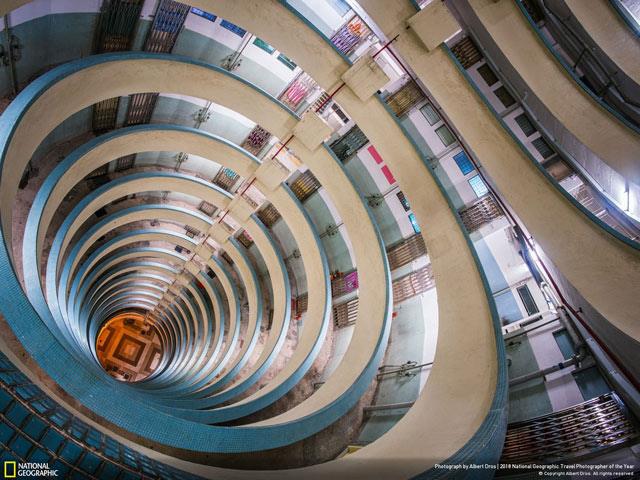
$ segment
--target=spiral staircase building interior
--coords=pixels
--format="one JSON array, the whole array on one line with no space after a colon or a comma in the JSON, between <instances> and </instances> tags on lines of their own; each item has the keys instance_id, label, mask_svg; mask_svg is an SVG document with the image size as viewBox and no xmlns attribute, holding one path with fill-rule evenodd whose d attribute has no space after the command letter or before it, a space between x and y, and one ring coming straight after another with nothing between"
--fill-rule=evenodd
<instances>
[{"instance_id":1,"label":"spiral staircase building interior","mask_svg":"<svg viewBox=\"0 0 640 480\"><path fill-rule=\"evenodd\" d=\"M626 465L609 478L640 473L640 4L633 0L191 0L1 0L0 5L0 273L0 461L47 465L64 478L287 479L529 478L525 465L562 471L562 465Z\"/></svg>"}]
</instances>

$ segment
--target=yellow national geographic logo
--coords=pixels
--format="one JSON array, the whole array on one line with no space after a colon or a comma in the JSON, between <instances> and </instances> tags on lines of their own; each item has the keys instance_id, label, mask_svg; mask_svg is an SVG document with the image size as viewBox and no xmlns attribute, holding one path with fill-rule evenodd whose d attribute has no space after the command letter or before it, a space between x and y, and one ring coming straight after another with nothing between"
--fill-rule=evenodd
<instances>
[{"instance_id":1,"label":"yellow national geographic logo","mask_svg":"<svg viewBox=\"0 0 640 480\"><path fill-rule=\"evenodd\" d=\"M4 464L4 478L16 478L17 474L17 470L16 461L5 461Z\"/></svg>"},{"instance_id":2,"label":"yellow national geographic logo","mask_svg":"<svg viewBox=\"0 0 640 480\"><path fill-rule=\"evenodd\" d=\"M48 463L33 463L35 462L18 463L15 461L5 461L3 467L4 478L9 479L27 477L34 477L38 478L47 477L58 477L58 470L49 468Z\"/></svg>"}]
</instances>

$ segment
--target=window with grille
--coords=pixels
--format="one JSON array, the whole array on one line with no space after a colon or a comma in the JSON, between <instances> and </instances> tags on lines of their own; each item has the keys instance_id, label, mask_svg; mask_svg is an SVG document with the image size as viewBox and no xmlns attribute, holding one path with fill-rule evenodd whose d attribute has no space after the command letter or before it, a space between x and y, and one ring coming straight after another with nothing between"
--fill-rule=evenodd
<instances>
[{"instance_id":1,"label":"window with grille","mask_svg":"<svg viewBox=\"0 0 640 480\"><path fill-rule=\"evenodd\" d=\"M259 125L256 125L251 131L240 146L254 155L258 155L264 146L270 141L271 135L267 130Z\"/></svg>"},{"instance_id":2,"label":"window with grille","mask_svg":"<svg viewBox=\"0 0 640 480\"><path fill-rule=\"evenodd\" d=\"M234 33L240 37L244 37L245 33L246 35L246 30L245 30L238 26L228 21L223 19L220 24L222 27Z\"/></svg>"},{"instance_id":3,"label":"window with grille","mask_svg":"<svg viewBox=\"0 0 640 480\"><path fill-rule=\"evenodd\" d=\"M298 296L296 300L295 301L295 307L296 315L300 316L301 315L308 310L308 295L309 294L305 293L303 294Z\"/></svg>"},{"instance_id":4,"label":"window with grille","mask_svg":"<svg viewBox=\"0 0 640 480\"><path fill-rule=\"evenodd\" d=\"M403 207L405 211L409 211L411 209L410 204L406 197L402 191L400 191L396 194L398 199Z\"/></svg>"},{"instance_id":5,"label":"window with grille","mask_svg":"<svg viewBox=\"0 0 640 480\"><path fill-rule=\"evenodd\" d=\"M242 231L237 237L238 241L246 248L250 248L253 244L254 243L252 238L246 230L242 230Z\"/></svg>"},{"instance_id":6,"label":"window with grille","mask_svg":"<svg viewBox=\"0 0 640 480\"><path fill-rule=\"evenodd\" d=\"M422 236L418 234L415 234L387 248L387 255L390 267L392 270L405 265L422 256L426 255L427 251Z\"/></svg>"},{"instance_id":7,"label":"window with grille","mask_svg":"<svg viewBox=\"0 0 640 480\"><path fill-rule=\"evenodd\" d=\"M331 37L331 41L338 51L345 55L348 55L360 45L371 33L369 29L361 18L356 15L348 22L344 25Z\"/></svg>"},{"instance_id":8,"label":"window with grille","mask_svg":"<svg viewBox=\"0 0 640 480\"><path fill-rule=\"evenodd\" d=\"M534 147L544 159L551 157L554 153L553 149L549 145L542 137L540 137L532 141L532 144Z\"/></svg>"},{"instance_id":9,"label":"window with grille","mask_svg":"<svg viewBox=\"0 0 640 480\"><path fill-rule=\"evenodd\" d=\"M116 98L107 99L97 103L93 106L92 129L96 132L104 132L115 128L120 97L114 97Z\"/></svg>"},{"instance_id":10,"label":"window with grille","mask_svg":"<svg viewBox=\"0 0 640 480\"><path fill-rule=\"evenodd\" d=\"M148 52L161 53L170 53L175 45L178 36L182 29L187 16L190 10L189 6L177 1L169 0L161 0L158 5L152 25L145 41L144 50Z\"/></svg>"},{"instance_id":11,"label":"window with grille","mask_svg":"<svg viewBox=\"0 0 640 480\"><path fill-rule=\"evenodd\" d=\"M185 227L187 237L194 238L200 234L200 231L192 227L187 225Z\"/></svg>"},{"instance_id":12,"label":"window with grille","mask_svg":"<svg viewBox=\"0 0 640 480\"><path fill-rule=\"evenodd\" d=\"M478 72L488 86L491 86L498 82L498 78L497 77L489 65L485 63L478 68Z\"/></svg>"},{"instance_id":13,"label":"window with grille","mask_svg":"<svg viewBox=\"0 0 640 480\"><path fill-rule=\"evenodd\" d=\"M477 197L481 197L485 195L489 192L488 188L485 183L479 175L477 175L468 180L470 185L474 191Z\"/></svg>"},{"instance_id":14,"label":"window with grille","mask_svg":"<svg viewBox=\"0 0 640 480\"><path fill-rule=\"evenodd\" d=\"M156 93L141 93L132 95L129 98L126 121L125 122L127 126L150 123L154 109L159 95Z\"/></svg>"},{"instance_id":15,"label":"window with grille","mask_svg":"<svg viewBox=\"0 0 640 480\"><path fill-rule=\"evenodd\" d=\"M528 315L532 315L539 312L539 310L527 285L526 284L517 288L517 291L522 302Z\"/></svg>"},{"instance_id":16,"label":"window with grille","mask_svg":"<svg viewBox=\"0 0 640 480\"><path fill-rule=\"evenodd\" d=\"M215 213L216 209L216 207L210 203L205 201L202 201L199 206L199 210L209 216L211 216Z\"/></svg>"},{"instance_id":17,"label":"window with grille","mask_svg":"<svg viewBox=\"0 0 640 480\"><path fill-rule=\"evenodd\" d=\"M116 164L115 170L118 171L123 171L131 168L134 166L135 158L135 154L131 155L130 155L123 157L117 159Z\"/></svg>"},{"instance_id":18,"label":"window with grille","mask_svg":"<svg viewBox=\"0 0 640 480\"><path fill-rule=\"evenodd\" d=\"M514 118L516 122L524 134L528 137L537 131L526 114L523 113Z\"/></svg>"},{"instance_id":19,"label":"window with grille","mask_svg":"<svg viewBox=\"0 0 640 480\"><path fill-rule=\"evenodd\" d=\"M474 167L464 151L459 152L461 153L456 154L453 158L463 175L465 175L473 171Z\"/></svg>"},{"instance_id":20,"label":"window with grille","mask_svg":"<svg viewBox=\"0 0 640 480\"><path fill-rule=\"evenodd\" d=\"M319 115L323 114L332 102L329 95L326 91L323 91L312 105L311 110L313 110Z\"/></svg>"},{"instance_id":21,"label":"window with grille","mask_svg":"<svg viewBox=\"0 0 640 480\"><path fill-rule=\"evenodd\" d=\"M389 96L386 100L387 104L397 117L401 117L410 111L415 106L424 100L425 100L425 94L414 80L408 82L397 91Z\"/></svg>"},{"instance_id":22,"label":"window with grille","mask_svg":"<svg viewBox=\"0 0 640 480\"><path fill-rule=\"evenodd\" d=\"M482 59L482 55L470 37L466 37L451 48L452 52L465 69L467 69Z\"/></svg>"},{"instance_id":23,"label":"window with grille","mask_svg":"<svg viewBox=\"0 0 640 480\"><path fill-rule=\"evenodd\" d=\"M212 182L230 192L239 177L234 171L226 167L222 167L218 172L214 178Z\"/></svg>"},{"instance_id":24,"label":"window with grille","mask_svg":"<svg viewBox=\"0 0 640 480\"><path fill-rule=\"evenodd\" d=\"M501 86L495 90L494 89L494 93L506 109L516 103L515 99L512 96L504 86Z\"/></svg>"},{"instance_id":25,"label":"window with grille","mask_svg":"<svg viewBox=\"0 0 640 480\"><path fill-rule=\"evenodd\" d=\"M303 202L319 189L321 185L311 171L307 170L297 177L290 185L292 191L301 202Z\"/></svg>"},{"instance_id":26,"label":"window with grille","mask_svg":"<svg viewBox=\"0 0 640 480\"><path fill-rule=\"evenodd\" d=\"M329 147L340 161L345 162L360 149L368 143L368 139L357 125L355 125L344 135L329 146Z\"/></svg>"},{"instance_id":27,"label":"window with grille","mask_svg":"<svg viewBox=\"0 0 640 480\"><path fill-rule=\"evenodd\" d=\"M431 127L441 120L439 115L435 109L429 102L419 109Z\"/></svg>"},{"instance_id":28,"label":"window with grille","mask_svg":"<svg viewBox=\"0 0 640 480\"><path fill-rule=\"evenodd\" d=\"M443 125L438 128L435 131L445 147L449 146L455 142L455 138L451 131L446 125Z\"/></svg>"},{"instance_id":29,"label":"window with grille","mask_svg":"<svg viewBox=\"0 0 640 480\"><path fill-rule=\"evenodd\" d=\"M485 195L473 204L460 210L460 216L465 227L469 233L474 232L486 224L500 217L504 216L504 214L492 195Z\"/></svg>"}]
</instances>

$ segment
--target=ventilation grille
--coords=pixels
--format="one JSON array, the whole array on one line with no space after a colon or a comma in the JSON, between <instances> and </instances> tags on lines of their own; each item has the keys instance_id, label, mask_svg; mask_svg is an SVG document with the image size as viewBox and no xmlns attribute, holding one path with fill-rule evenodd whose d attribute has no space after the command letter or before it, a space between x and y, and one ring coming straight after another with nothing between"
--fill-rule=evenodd
<instances>
[{"instance_id":1,"label":"ventilation grille","mask_svg":"<svg viewBox=\"0 0 640 480\"><path fill-rule=\"evenodd\" d=\"M410 204L408 200L402 191L398 191L396 195L402 206L405 212L407 212L411 209Z\"/></svg>"},{"instance_id":2,"label":"ventilation grille","mask_svg":"<svg viewBox=\"0 0 640 480\"><path fill-rule=\"evenodd\" d=\"M470 37L465 37L451 49L454 55L462 65L466 70L482 59L482 55L473 41Z\"/></svg>"},{"instance_id":3,"label":"ventilation grille","mask_svg":"<svg viewBox=\"0 0 640 480\"><path fill-rule=\"evenodd\" d=\"M393 287L393 299L395 304L399 303L403 301L425 292L435 287L435 283L432 272L431 265L428 265L394 281L392 285Z\"/></svg>"},{"instance_id":4,"label":"ventilation grille","mask_svg":"<svg viewBox=\"0 0 640 480\"><path fill-rule=\"evenodd\" d=\"M308 295L309 294L305 293L297 297L295 305L295 311L297 316L299 316L306 312L308 308Z\"/></svg>"},{"instance_id":5,"label":"ventilation grille","mask_svg":"<svg viewBox=\"0 0 640 480\"><path fill-rule=\"evenodd\" d=\"M368 143L368 139L357 125L352 128L344 135L330 145L330 148L341 162L345 162L360 149Z\"/></svg>"},{"instance_id":6,"label":"ventilation grille","mask_svg":"<svg viewBox=\"0 0 640 480\"><path fill-rule=\"evenodd\" d=\"M403 266L427 254L426 246L423 239L420 234L414 234L414 235L393 246L388 248L387 255L390 267L392 270Z\"/></svg>"},{"instance_id":7,"label":"ventilation grille","mask_svg":"<svg viewBox=\"0 0 640 480\"><path fill-rule=\"evenodd\" d=\"M129 103L127 112L126 125L128 126L133 125L146 124L150 122L158 97L158 93L142 93L129 96Z\"/></svg>"},{"instance_id":8,"label":"ventilation grille","mask_svg":"<svg viewBox=\"0 0 640 480\"><path fill-rule=\"evenodd\" d=\"M389 107L397 117L401 117L412 109L416 105L426 99L424 92L420 88L415 81L411 80L397 91L387 97L386 102Z\"/></svg>"},{"instance_id":9,"label":"ventilation grille","mask_svg":"<svg viewBox=\"0 0 640 480\"><path fill-rule=\"evenodd\" d=\"M331 285L332 297L338 297L354 291L358 289L358 276L357 271L354 271L332 278Z\"/></svg>"},{"instance_id":10,"label":"ventilation grille","mask_svg":"<svg viewBox=\"0 0 640 480\"><path fill-rule=\"evenodd\" d=\"M356 298L344 303L333 306L333 320L336 328L341 328L355 324L357 316L359 300Z\"/></svg>"},{"instance_id":11,"label":"ventilation grille","mask_svg":"<svg viewBox=\"0 0 640 480\"><path fill-rule=\"evenodd\" d=\"M244 230L237 236L238 241L247 249L251 247L254 243L254 242L250 235Z\"/></svg>"},{"instance_id":12,"label":"ventilation grille","mask_svg":"<svg viewBox=\"0 0 640 480\"><path fill-rule=\"evenodd\" d=\"M317 179L309 169L300 175L290 184L290 188L299 200L303 202L319 189L321 185Z\"/></svg>"},{"instance_id":13,"label":"ventilation grille","mask_svg":"<svg viewBox=\"0 0 640 480\"><path fill-rule=\"evenodd\" d=\"M257 213L258 217L267 228L271 228L281 217L275 206L269 203Z\"/></svg>"},{"instance_id":14,"label":"ventilation grille","mask_svg":"<svg viewBox=\"0 0 640 480\"><path fill-rule=\"evenodd\" d=\"M504 212L495 200L493 196L489 194L484 196L471 206L464 209L459 212L460 216L465 227L469 233L474 232L484 225L499 217L503 216Z\"/></svg>"}]
</instances>

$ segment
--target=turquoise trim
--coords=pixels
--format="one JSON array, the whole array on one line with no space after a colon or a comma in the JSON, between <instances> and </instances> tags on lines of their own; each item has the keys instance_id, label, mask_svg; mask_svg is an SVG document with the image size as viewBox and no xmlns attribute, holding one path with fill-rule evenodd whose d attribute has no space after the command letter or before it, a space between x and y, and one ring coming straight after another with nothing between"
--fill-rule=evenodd
<instances>
[{"instance_id":1,"label":"turquoise trim","mask_svg":"<svg viewBox=\"0 0 640 480\"><path fill-rule=\"evenodd\" d=\"M189 408L211 408L222 401L210 402L208 398L201 400L177 400L170 404L185 409L184 417L191 420L209 423L228 421L246 416L262 409L279 399L298 383L313 364L322 346L330 322L331 304L331 289L328 264L325 252L321 245L320 238L314 228L309 216L288 186L283 183L283 187L294 202L298 205L314 235L315 240L321 256L325 281L325 292L323 320L321 329L311 350L296 371L279 386L268 394L250 402L241 405L218 408L214 411L204 411L192 412L185 410Z\"/></svg>"},{"instance_id":2,"label":"turquoise trim","mask_svg":"<svg viewBox=\"0 0 640 480\"><path fill-rule=\"evenodd\" d=\"M240 311L240 303L236 302L235 314L232 313L236 325L232 337L228 340L231 344L223 357L219 361L213 354L207 363L202 369L203 373L207 371L214 365L217 365L209 373L199 380L193 379L190 384L179 386L174 392L175 395L165 403L171 402L175 396L181 395L187 393L191 390L198 390L216 377L227 364L229 360L235 353L235 346L239 337L241 316ZM240 298L237 292L237 288L233 280L228 273L221 261L214 257L211 257L211 260L215 261L221 269L229 282L234 293L235 298ZM204 375L201 371L199 375ZM230 329L232 324L230 322Z\"/></svg>"},{"instance_id":3,"label":"turquoise trim","mask_svg":"<svg viewBox=\"0 0 640 480\"><path fill-rule=\"evenodd\" d=\"M417 144L407 131L401 122L390 109L381 96L377 95L378 99L388 113L405 135L407 139L413 146L417 154L421 158L426 169L431 175L448 205L461 231L476 265L477 270L482 282L493 323L498 367L495 394L488 413L479 428L469 441L455 455L440 463L445 464L478 463L497 463L501 452L506 432L508 380L507 376L506 359L500 321L490 288L481 263L470 238L452 202L440 180L429 167L429 160L420 151ZM445 469L437 470L432 468L414 477L416 479L429 479L449 475Z\"/></svg>"},{"instance_id":4,"label":"turquoise trim","mask_svg":"<svg viewBox=\"0 0 640 480\"><path fill-rule=\"evenodd\" d=\"M542 34L521 1L523 0L516 0L516 3L528 22L531 28L536 34L540 40L554 57L563 67L568 75L580 86L582 90L586 93L603 108L605 109L628 128L637 134L640 134L640 127L633 124L623 116L615 109L605 102L592 91L575 73L568 64L553 47L549 41Z\"/></svg>"},{"instance_id":5,"label":"turquoise trim","mask_svg":"<svg viewBox=\"0 0 640 480\"><path fill-rule=\"evenodd\" d=\"M621 4L620 0L609 0L609 2L617 13L626 24L635 36L640 37L640 24L634 16Z\"/></svg>"},{"instance_id":6,"label":"turquoise trim","mask_svg":"<svg viewBox=\"0 0 640 480\"><path fill-rule=\"evenodd\" d=\"M336 47L326 35L297 10L285 0L278 0L285 8L291 12L303 23L328 43L333 50L351 67L352 63L350 59L340 51Z\"/></svg>"},{"instance_id":7,"label":"turquoise trim","mask_svg":"<svg viewBox=\"0 0 640 480\"><path fill-rule=\"evenodd\" d=\"M51 378L86 407L100 413L106 421L151 441L174 447L203 452L237 453L270 449L296 442L321 430L345 414L367 389L377 370L377 364L381 360L388 335L391 306L389 294L390 280L388 267L385 263L387 288L383 324L372 358L355 382L346 392L324 408L296 421L271 426L234 428L202 425L184 421L149 408L148 403L124 388L95 373L85 362L77 362L39 318L38 314L22 292L10 262L4 241L0 249L0 273L6 280L0 289L0 309L18 337L23 339L26 350ZM144 54L113 54L81 60L58 68L40 77L24 90L0 119L0 138L3 159L18 122L28 107L47 87L84 66L94 65L112 59L158 58L168 60L176 57ZM46 321L54 321L44 303L41 315ZM121 402L111 402L115 387L120 394ZM379 238L380 252L384 259L384 249ZM199 63L192 61L177 59L186 63Z\"/></svg>"},{"instance_id":8,"label":"turquoise trim","mask_svg":"<svg viewBox=\"0 0 640 480\"><path fill-rule=\"evenodd\" d=\"M605 231L617 239L636 250L640 250L640 243L630 239L612 228L590 212L565 190L560 185L544 168L531 154L523 144L508 127L504 121L486 98L480 89L478 88L448 47L445 45L442 47L479 97L494 116L506 132L513 140L532 163L561 194L572 204L590 220Z\"/></svg>"},{"instance_id":9,"label":"turquoise trim","mask_svg":"<svg viewBox=\"0 0 640 480\"><path fill-rule=\"evenodd\" d=\"M220 389L216 382L205 390L208 396L195 402L193 407L190 403L188 408L209 408L232 399L243 393L257 382L271 365L285 341L289 326L291 311L291 296L289 280L284 262L277 246L264 225L254 214L252 218L263 231L277 256L279 264L280 272L285 289L285 307L283 324L277 335L277 340L272 350L257 369L250 375L230 388L209 396L208 392ZM172 413L183 418L204 423L216 423L239 417L221 418L218 412L195 411L181 409ZM239 408L233 406L229 408Z\"/></svg>"}]
</instances>

